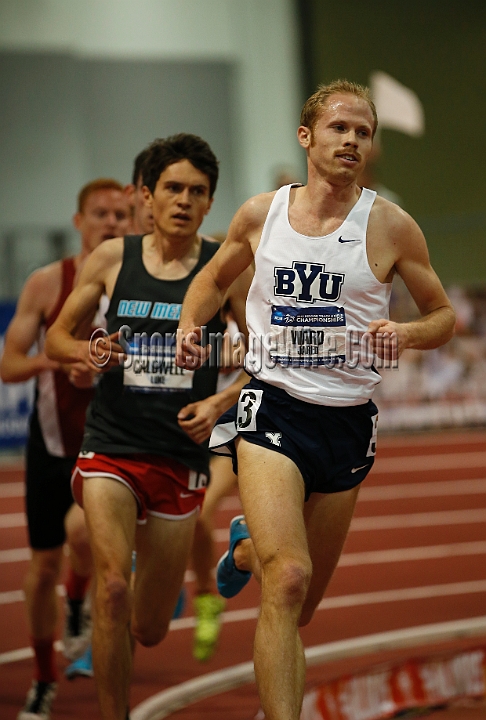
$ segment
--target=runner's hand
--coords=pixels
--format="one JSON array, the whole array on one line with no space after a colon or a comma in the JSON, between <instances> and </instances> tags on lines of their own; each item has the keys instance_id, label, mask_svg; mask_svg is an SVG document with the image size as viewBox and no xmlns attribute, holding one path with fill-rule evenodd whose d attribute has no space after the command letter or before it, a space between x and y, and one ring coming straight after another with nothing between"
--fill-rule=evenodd
<instances>
[{"instance_id":1,"label":"runner's hand","mask_svg":"<svg viewBox=\"0 0 486 720\"><path fill-rule=\"evenodd\" d=\"M195 370L201 367L207 359L211 351L211 345L201 346L200 343L202 335L202 330L199 326L186 333L181 328L177 332L177 340L176 363L177 366L191 370Z\"/></svg>"},{"instance_id":2,"label":"runner's hand","mask_svg":"<svg viewBox=\"0 0 486 720\"><path fill-rule=\"evenodd\" d=\"M212 400L216 396L211 396L203 400L189 404L180 410L178 414L178 421L180 426L189 436L192 440L198 444L202 443L209 437L216 422L221 413L218 404Z\"/></svg>"},{"instance_id":3,"label":"runner's hand","mask_svg":"<svg viewBox=\"0 0 486 720\"><path fill-rule=\"evenodd\" d=\"M367 332L373 336L373 345L374 351L379 358L389 361L396 360L401 354L406 347L404 325L385 319L373 320L369 325Z\"/></svg>"},{"instance_id":4,"label":"runner's hand","mask_svg":"<svg viewBox=\"0 0 486 720\"><path fill-rule=\"evenodd\" d=\"M109 335L104 331L95 331L91 337L87 344L87 356L85 360L88 367L98 373L102 373L114 367L121 365L127 357L123 348L119 343L120 336L118 331Z\"/></svg>"}]
</instances>

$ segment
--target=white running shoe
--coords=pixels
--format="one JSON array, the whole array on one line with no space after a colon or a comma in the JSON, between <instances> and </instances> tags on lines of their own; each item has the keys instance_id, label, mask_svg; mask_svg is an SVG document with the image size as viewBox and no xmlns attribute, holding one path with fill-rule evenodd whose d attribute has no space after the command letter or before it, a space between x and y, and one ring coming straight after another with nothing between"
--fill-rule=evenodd
<instances>
[{"instance_id":1,"label":"white running shoe","mask_svg":"<svg viewBox=\"0 0 486 720\"><path fill-rule=\"evenodd\" d=\"M17 714L17 720L50 720L50 715L51 705L55 697L57 689L57 683L54 682L50 683L34 680L30 689L27 695L25 707Z\"/></svg>"}]
</instances>

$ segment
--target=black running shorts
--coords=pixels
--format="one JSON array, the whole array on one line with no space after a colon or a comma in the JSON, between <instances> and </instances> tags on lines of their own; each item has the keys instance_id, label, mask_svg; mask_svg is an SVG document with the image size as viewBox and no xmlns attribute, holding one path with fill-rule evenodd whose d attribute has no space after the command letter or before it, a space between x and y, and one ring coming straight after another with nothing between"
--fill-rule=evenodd
<instances>
[{"instance_id":1,"label":"black running shorts","mask_svg":"<svg viewBox=\"0 0 486 720\"><path fill-rule=\"evenodd\" d=\"M30 547L37 550L53 549L64 544L66 537L64 525L64 519L73 502L70 480L72 471L76 458L66 458L53 456L48 454L35 411L31 419L29 437L26 456L26 496L25 500Z\"/></svg>"},{"instance_id":2,"label":"black running shorts","mask_svg":"<svg viewBox=\"0 0 486 720\"><path fill-rule=\"evenodd\" d=\"M375 458L378 410L371 400L364 404L342 407L323 406L304 402L294 398L281 389L252 378L249 384L242 389L238 403L220 417L213 431L210 442L210 448L213 453L233 456L233 467L237 473L234 439L239 436L250 442L284 454L296 464L304 480L307 500L312 492L333 493L351 489L362 482L372 467Z\"/></svg>"}]
</instances>

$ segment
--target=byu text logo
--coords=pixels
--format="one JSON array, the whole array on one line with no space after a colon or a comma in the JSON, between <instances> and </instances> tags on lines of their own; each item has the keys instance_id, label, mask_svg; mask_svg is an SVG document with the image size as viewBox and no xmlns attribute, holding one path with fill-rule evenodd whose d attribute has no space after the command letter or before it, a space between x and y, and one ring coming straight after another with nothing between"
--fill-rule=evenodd
<instances>
[{"instance_id":1,"label":"byu text logo","mask_svg":"<svg viewBox=\"0 0 486 720\"><path fill-rule=\"evenodd\" d=\"M299 301L312 302L319 300L334 302L339 299L345 275L341 273L332 273L327 271L324 264L300 262L294 261L292 267L275 267L275 286L274 291L276 296L292 297Z\"/></svg>"}]
</instances>

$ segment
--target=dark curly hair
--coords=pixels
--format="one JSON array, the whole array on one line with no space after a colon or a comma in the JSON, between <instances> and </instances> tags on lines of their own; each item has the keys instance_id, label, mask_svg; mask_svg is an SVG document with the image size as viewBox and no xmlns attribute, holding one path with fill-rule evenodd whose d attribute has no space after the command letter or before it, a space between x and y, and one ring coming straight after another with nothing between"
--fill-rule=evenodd
<instances>
[{"instance_id":1,"label":"dark curly hair","mask_svg":"<svg viewBox=\"0 0 486 720\"><path fill-rule=\"evenodd\" d=\"M180 133L164 139L156 139L146 148L141 170L144 184L153 193L160 176L169 165L186 159L190 161L193 166L208 177L210 186L209 196L213 197L216 188L219 172L219 162L206 141L195 135L184 133Z\"/></svg>"}]
</instances>

